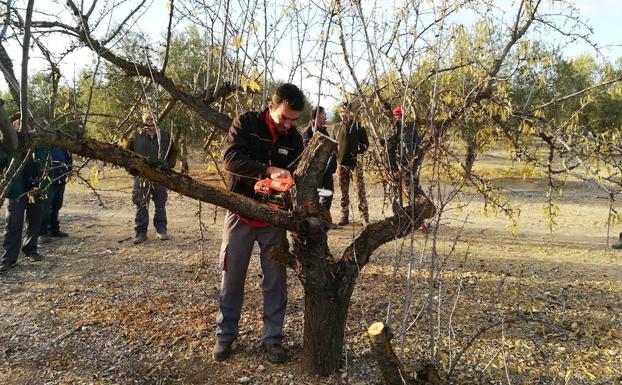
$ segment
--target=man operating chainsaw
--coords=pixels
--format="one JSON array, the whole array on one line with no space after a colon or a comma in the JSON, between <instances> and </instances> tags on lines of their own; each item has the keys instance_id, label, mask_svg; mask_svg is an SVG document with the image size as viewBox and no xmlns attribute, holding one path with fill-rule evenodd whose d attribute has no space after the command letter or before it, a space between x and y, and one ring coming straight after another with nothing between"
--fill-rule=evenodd
<instances>
[{"instance_id":1,"label":"man operating chainsaw","mask_svg":"<svg viewBox=\"0 0 622 385\"><path fill-rule=\"evenodd\" d=\"M223 237L219 261L222 273L217 322L217 340L212 353L214 361L222 361L228 358L233 349L233 343L238 336L240 315L243 301L245 279L252 250L255 242L259 243L262 272L263 312L263 324L262 344L270 362L281 363L287 361L287 353L282 344L284 319L287 299L286 270L284 266L270 259L269 252L272 247L277 246L286 240L285 230L228 211L224 222ZM292 172L303 149L303 139L294 126L305 105L305 95L294 85L286 83L278 87L265 110L258 112L247 112L235 118L225 139L224 168L228 172L227 185L230 191L261 200L256 194L256 182L265 178L282 181L292 180Z\"/></svg>"}]
</instances>

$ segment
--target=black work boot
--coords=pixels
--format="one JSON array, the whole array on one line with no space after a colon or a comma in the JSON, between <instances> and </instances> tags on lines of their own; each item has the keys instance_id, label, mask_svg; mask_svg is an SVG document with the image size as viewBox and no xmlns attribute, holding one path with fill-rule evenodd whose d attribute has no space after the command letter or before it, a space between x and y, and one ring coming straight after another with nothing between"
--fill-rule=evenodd
<instances>
[{"instance_id":1,"label":"black work boot","mask_svg":"<svg viewBox=\"0 0 622 385\"><path fill-rule=\"evenodd\" d=\"M43 260L43 256L37 252L35 252L33 253L27 254L26 257L30 259L33 262L38 262Z\"/></svg>"},{"instance_id":2,"label":"black work boot","mask_svg":"<svg viewBox=\"0 0 622 385\"><path fill-rule=\"evenodd\" d=\"M263 343L263 347L265 352L266 352L266 356L269 362L276 364L285 363L288 359L288 355L287 350L283 347L281 343Z\"/></svg>"},{"instance_id":3,"label":"black work boot","mask_svg":"<svg viewBox=\"0 0 622 385\"><path fill-rule=\"evenodd\" d=\"M7 272L13 268L16 267L17 263L15 262L11 262L3 260L4 261L0 262L0 274L3 273Z\"/></svg>"},{"instance_id":4,"label":"black work boot","mask_svg":"<svg viewBox=\"0 0 622 385\"><path fill-rule=\"evenodd\" d=\"M213 349L212 353L212 357L214 361L219 362L226 360L230 356L233 351L233 341L217 341Z\"/></svg>"},{"instance_id":5,"label":"black work boot","mask_svg":"<svg viewBox=\"0 0 622 385\"><path fill-rule=\"evenodd\" d=\"M38 238L38 245L40 245L44 244L49 243L52 241L50 237L46 234L40 234Z\"/></svg>"},{"instance_id":6,"label":"black work boot","mask_svg":"<svg viewBox=\"0 0 622 385\"><path fill-rule=\"evenodd\" d=\"M143 243L146 239L147 238L146 233L140 232L136 234L136 235L132 242L136 245L139 244Z\"/></svg>"},{"instance_id":7,"label":"black work boot","mask_svg":"<svg viewBox=\"0 0 622 385\"><path fill-rule=\"evenodd\" d=\"M53 229L55 230L49 230L48 235L52 237L57 237L61 238L68 237L69 235L69 234L58 229Z\"/></svg>"}]
</instances>

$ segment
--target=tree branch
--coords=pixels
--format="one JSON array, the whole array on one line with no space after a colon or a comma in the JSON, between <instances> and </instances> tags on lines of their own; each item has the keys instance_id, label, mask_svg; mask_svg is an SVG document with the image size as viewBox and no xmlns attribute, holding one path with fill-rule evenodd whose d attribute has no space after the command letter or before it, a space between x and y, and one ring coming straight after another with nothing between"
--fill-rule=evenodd
<instances>
[{"instance_id":1,"label":"tree branch","mask_svg":"<svg viewBox=\"0 0 622 385\"><path fill-rule=\"evenodd\" d=\"M433 203L422 193L416 197L414 205L406 207L396 215L379 222L373 223L364 228L344 251L341 260L350 263L355 262L358 267L364 266L369 260L369 258L376 249L382 245L395 239L400 238L408 234L414 229L418 228L424 220L430 218L435 215L436 209ZM409 215L414 212L413 218Z\"/></svg>"},{"instance_id":2,"label":"tree branch","mask_svg":"<svg viewBox=\"0 0 622 385\"><path fill-rule=\"evenodd\" d=\"M230 117L213 109L204 101L200 98L192 95L174 82L172 79L164 75L161 71L153 70L146 66L123 58L115 54L103 45L102 43L91 36L87 25L83 24L77 31L79 36L80 41L92 50L98 55L102 57L122 70L128 75L133 76L142 76L150 78L165 89L173 98L177 99L195 111L206 121L222 131L227 132L232 121ZM71 8L75 16L83 20L83 18L78 9L74 4ZM72 1L67 3L72 5Z\"/></svg>"},{"instance_id":3,"label":"tree branch","mask_svg":"<svg viewBox=\"0 0 622 385\"><path fill-rule=\"evenodd\" d=\"M174 11L174 0L170 0L170 9L168 25L167 30L166 45L164 58L161 71L163 75L164 74L167 66L169 57L171 40L172 23Z\"/></svg>"},{"instance_id":4,"label":"tree branch","mask_svg":"<svg viewBox=\"0 0 622 385\"><path fill-rule=\"evenodd\" d=\"M29 149L40 145L63 148L75 154L117 165L126 169L130 173L160 184L171 190L186 196L219 206L253 219L261 220L277 227L298 232L308 228L305 219L283 211L259 203L250 198L231 192L217 185L205 184L167 168L163 168L160 164L149 163L145 158L115 145L101 142L86 138L77 138L69 136L59 131L46 131L42 130L28 135L25 144Z\"/></svg>"}]
</instances>

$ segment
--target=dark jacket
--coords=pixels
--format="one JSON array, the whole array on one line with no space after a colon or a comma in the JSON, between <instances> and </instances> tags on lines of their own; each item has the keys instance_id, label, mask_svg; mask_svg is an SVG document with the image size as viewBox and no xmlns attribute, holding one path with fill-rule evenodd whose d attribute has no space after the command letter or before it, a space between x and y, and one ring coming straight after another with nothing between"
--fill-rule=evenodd
<instances>
[{"instance_id":1,"label":"dark jacket","mask_svg":"<svg viewBox=\"0 0 622 385\"><path fill-rule=\"evenodd\" d=\"M36 147L31 157L24 166L19 174L14 177L11 184L7 188L7 192L6 197L10 199L20 198L19 197L37 187L45 189L50 180L49 176L43 174L46 169L46 164L49 152L46 147ZM5 155L0 160L0 169L3 172L7 170L12 160L11 156Z\"/></svg>"},{"instance_id":2,"label":"dark jacket","mask_svg":"<svg viewBox=\"0 0 622 385\"><path fill-rule=\"evenodd\" d=\"M272 137L264 119L267 109L261 112L248 112L238 116L234 119L224 142L224 169L228 171L227 186L230 191L250 197L254 197L254 185L258 179L263 178L268 167L273 166L294 171L304 147L302 137L293 126L287 134L277 136L276 144L272 144Z\"/></svg>"},{"instance_id":3,"label":"dark jacket","mask_svg":"<svg viewBox=\"0 0 622 385\"><path fill-rule=\"evenodd\" d=\"M369 145L368 137L365 128L360 125L360 123L354 120L347 124L344 122L339 123L336 128L336 139L338 143L338 152L337 161L340 165L349 166L357 166L357 155L363 154L367 149Z\"/></svg>"},{"instance_id":4,"label":"dark jacket","mask_svg":"<svg viewBox=\"0 0 622 385\"><path fill-rule=\"evenodd\" d=\"M171 138L170 133L164 130L160 130L159 150L158 147L158 137L157 133L152 136L147 133L143 128L142 130L136 131L128 144L128 149L146 158L151 163L165 162L172 169L175 165L177 154L177 150Z\"/></svg>"},{"instance_id":5,"label":"dark jacket","mask_svg":"<svg viewBox=\"0 0 622 385\"><path fill-rule=\"evenodd\" d=\"M72 171L72 155L67 150L59 148L52 148L50 152L51 160L51 178L54 183L63 184L66 182L67 175Z\"/></svg>"},{"instance_id":6,"label":"dark jacket","mask_svg":"<svg viewBox=\"0 0 622 385\"><path fill-rule=\"evenodd\" d=\"M336 172L337 166L336 158L336 154L333 153L329 159L325 171L325 175L332 175ZM313 131L314 125L312 121L305 129L302 134L304 143L304 147L306 147L308 143L314 135L314 129ZM316 130L326 136L330 137L326 127L320 127Z\"/></svg>"},{"instance_id":7,"label":"dark jacket","mask_svg":"<svg viewBox=\"0 0 622 385\"><path fill-rule=\"evenodd\" d=\"M407 123L402 133L401 122L396 122L396 132L387 139L387 154L390 168L394 171L398 169L398 159L401 166L405 166L412 162L413 166L416 162L412 159L417 156L421 156L422 150L422 139L413 123Z\"/></svg>"},{"instance_id":8,"label":"dark jacket","mask_svg":"<svg viewBox=\"0 0 622 385\"><path fill-rule=\"evenodd\" d=\"M6 198L12 199L19 198L25 192L23 178L21 173L14 176L10 184L6 188ZM1 168L3 173L2 178L9 177L8 175L4 175L4 173L8 168L12 159L9 155L4 155L0 160L0 170Z\"/></svg>"}]
</instances>

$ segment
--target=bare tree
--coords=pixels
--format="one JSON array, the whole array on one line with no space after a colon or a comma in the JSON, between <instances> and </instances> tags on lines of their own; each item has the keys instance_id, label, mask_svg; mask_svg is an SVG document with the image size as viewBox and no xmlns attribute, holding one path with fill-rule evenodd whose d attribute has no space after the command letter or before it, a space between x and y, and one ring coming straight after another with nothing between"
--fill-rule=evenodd
<instances>
[{"instance_id":1,"label":"bare tree","mask_svg":"<svg viewBox=\"0 0 622 385\"><path fill-rule=\"evenodd\" d=\"M451 16L463 7L471 7L489 21L491 14L487 2L445 1L426 9L420 0L408 1L379 17L380 9L365 9L363 3L338 0L311 5L306 9L256 1L249 5L227 0L212 7L199 0L171 1L161 63L147 58L126 57L115 48L131 31L146 3L129 10L119 25L98 36L101 22L112 12L94 1L89 5L68 0L61 18L21 19L18 11L7 5L10 24L27 38L30 27L40 35L63 34L129 76L166 91L171 108L179 102L221 133L227 131L232 119L224 110L224 105L234 105L233 111L245 107L242 97L261 93L260 106L265 101L269 82L276 82L281 68L289 63L280 54L284 37L295 25L298 43L288 78L319 77L318 100L325 84L336 89L340 96L357 100L377 146L369 160L380 173L387 169L380 141L390 124L381 112L383 101L402 106L424 137L435 183L425 191L419 185L411 190L410 206L396 208L392 216L364 227L338 256L328 247L329 222L318 204L317 189L326 162L336 144L321 136L315 136L304 152L296 173L296 198L293 212L279 211L227 191L220 186L204 184L182 174L147 162L114 144L99 142L82 135L70 135L40 121L35 132L16 138L0 110L4 149L12 155L38 145L61 147L79 155L124 167L131 173L155 181L176 192L291 231L294 251L274 250L273 257L296 271L305 291L303 366L307 371L328 376L340 367L349 305L360 271L370 260L375 250L384 244L410 235L432 216L439 225L443 211L466 183L476 187L500 210L512 215L511 207L491 189L485 180L471 173L456 156L452 134L469 119L486 115L508 126L507 135L512 136L512 119L523 119L547 127L536 111L512 109L506 87L518 60L518 47L536 23L550 26L538 0L521 0L510 23L500 21L467 56L456 48L465 34L452 21ZM176 18L205 27L208 49L217 53L206 58L205 69L196 69L204 79L201 89L174 81L170 58L171 35ZM428 289L426 301L431 364L439 365L440 299L434 299L444 260L436 253L434 233L432 251L427 263ZM383 372L403 374L384 328L379 326L374 331ZM18 83L12 72L12 63L2 46L0 57L3 73L15 94ZM407 330L413 298L406 298L400 332ZM463 176L446 191L439 181L457 171ZM249 15L263 7L263 25ZM564 143L560 137L547 137L556 150ZM414 251L412 237L407 272L412 272ZM320 38L312 39L307 31L317 31ZM361 75L360 67L368 68L369 76ZM603 83L603 87L618 82L619 78ZM414 382L406 375L398 376L405 382ZM24 37L24 52L30 46ZM577 150L572 151L577 158L583 155ZM20 85L28 82L23 75Z\"/></svg>"}]
</instances>

